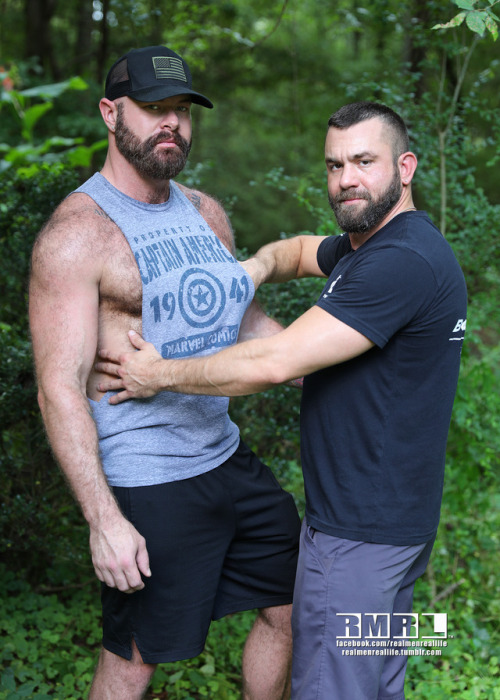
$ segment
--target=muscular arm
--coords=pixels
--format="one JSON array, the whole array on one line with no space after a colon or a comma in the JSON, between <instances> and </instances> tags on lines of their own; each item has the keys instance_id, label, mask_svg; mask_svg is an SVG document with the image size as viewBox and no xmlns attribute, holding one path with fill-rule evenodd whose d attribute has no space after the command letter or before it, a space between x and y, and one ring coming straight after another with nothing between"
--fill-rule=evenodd
<instances>
[{"instance_id":1,"label":"muscular arm","mask_svg":"<svg viewBox=\"0 0 500 700\"><path fill-rule=\"evenodd\" d=\"M252 340L232 346L210 356L183 360L163 360L150 343L146 343L139 334L130 334L131 340L139 352L117 355L103 350L102 357L107 361L100 363L100 369L110 375L116 375L118 379L104 381L99 387L101 391L120 389L125 389L110 399L110 403L117 403L130 398L146 397L165 390L190 394L234 396L251 394L311 373L319 369L347 361L371 349L374 344L366 337L319 307L314 306L283 331L270 337Z\"/></svg>"},{"instance_id":2,"label":"muscular arm","mask_svg":"<svg viewBox=\"0 0 500 700\"><path fill-rule=\"evenodd\" d=\"M274 242L262 247L254 256L242 263L243 266L253 279L256 289L265 282L285 282L292 279L315 276L325 277L317 262L317 250L324 237L302 235L285 240ZM271 326L261 319L264 312L260 311L260 315L256 315L253 326L250 330L240 334L239 342L246 340L273 335L284 329L281 325L266 316L267 321L275 325ZM251 315L255 312L250 307L247 313Z\"/></svg>"},{"instance_id":3,"label":"muscular arm","mask_svg":"<svg viewBox=\"0 0 500 700\"><path fill-rule=\"evenodd\" d=\"M317 262L317 254L319 246L326 237L309 235L299 235L289 239L277 241L266 245L259 249L255 255L243 264L247 271L252 276L256 289L265 282L278 283L288 281L292 279L316 276L325 277Z\"/></svg>"},{"instance_id":4,"label":"muscular arm","mask_svg":"<svg viewBox=\"0 0 500 700\"><path fill-rule=\"evenodd\" d=\"M99 458L97 433L86 396L86 382L96 354L98 326L98 294L102 262L93 243L91 226L81 212L74 212L67 199L40 235L33 250L30 289L30 322L39 392L39 403L51 446L90 527L90 543L93 561L97 576L108 585L124 591L132 591L143 587L138 567L147 575L149 571L144 541L122 514L106 482Z\"/></svg>"}]
</instances>

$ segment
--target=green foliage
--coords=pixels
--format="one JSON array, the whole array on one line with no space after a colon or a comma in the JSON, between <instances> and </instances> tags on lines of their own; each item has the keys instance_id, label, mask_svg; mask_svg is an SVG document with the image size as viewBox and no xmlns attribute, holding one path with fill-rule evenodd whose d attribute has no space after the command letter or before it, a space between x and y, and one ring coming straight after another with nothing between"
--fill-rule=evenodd
<instances>
[{"instance_id":1,"label":"green foliage","mask_svg":"<svg viewBox=\"0 0 500 700\"><path fill-rule=\"evenodd\" d=\"M101 635L96 603L99 589L93 579L91 584L73 590L48 593L37 592L18 576L0 565L0 579L4 593L0 601L0 700L9 700L58 698L62 700L80 700L85 697L92 678L96 659L96 649Z\"/></svg>"},{"instance_id":2,"label":"green foliage","mask_svg":"<svg viewBox=\"0 0 500 700\"><path fill-rule=\"evenodd\" d=\"M0 700L44 699L77 700L87 696L99 652L101 636L100 621L99 586L95 578L83 583L76 578L71 586L51 588L41 586L35 589L20 577L0 564L0 580L4 594L0 601ZM254 617L251 612L230 616L213 625L203 653L193 660L160 666L153 679L148 697L157 698L168 696L169 700L216 698L220 700L238 700L242 649Z\"/></svg>"},{"instance_id":3,"label":"green foliage","mask_svg":"<svg viewBox=\"0 0 500 700\"><path fill-rule=\"evenodd\" d=\"M0 359L0 419L1 431L0 454L0 477L2 481L2 501L0 509L0 551L3 560L29 577L40 581L63 580L78 570L89 576L86 542L87 535L72 499L52 458L46 441L37 405L27 318L27 288L30 253L35 236L55 207L77 184L76 172L59 167L44 166L35 176L27 177L11 171L4 173L0 181L0 256L3 272L0 285L2 304L0 311L0 337L3 349ZM64 534L72 530L75 539L72 544Z\"/></svg>"},{"instance_id":4,"label":"green foliage","mask_svg":"<svg viewBox=\"0 0 500 700\"><path fill-rule=\"evenodd\" d=\"M40 164L66 162L73 166L89 167L95 153L106 147L108 141L102 140L85 147L83 138L72 138L57 136L52 136L36 142L35 128L42 117L54 108L54 101L68 91L82 91L87 89L87 85L81 78L76 77L54 84L36 86L22 90L13 89L9 74L0 71L0 114L8 112L8 115L20 129L22 141L16 146L0 143L0 154L4 155L0 162L0 173L12 167L19 168L24 167L29 174L36 172Z\"/></svg>"},{"instance_id":5,"label":"green foliage","mask_svg":"<svg viewBox=\"0 0 500 700\"><path fill-rule=\"evenodd\" d=\"M26 334L27 282L31 249L36 235L57 205L78 183L78 175L74 170L66 169L61 165L41 167L37 172L32 174L11 172L2 174L0 181L0 254L4 271L0 283L0 294L3 302L0 311L0 321L19 328L20 324Z\"/></svg>"},{"instance_id":6,"label":"green foliage","mask_svg":"<svg viewBox=\"0 0 500 700\"><path fill-rule=\"evenodd\" d=\"M498 2L498 0L490 0L486 3L479 0L453 0L454 4L463 10L452 18L449 22L436 24L432 29L444 29L455 28L461 25L464 21L469 29L474 33L482 37L488 30L495 42L498 37L498 23L500 20L492 9Z\"/></svg>"}]
</instances>

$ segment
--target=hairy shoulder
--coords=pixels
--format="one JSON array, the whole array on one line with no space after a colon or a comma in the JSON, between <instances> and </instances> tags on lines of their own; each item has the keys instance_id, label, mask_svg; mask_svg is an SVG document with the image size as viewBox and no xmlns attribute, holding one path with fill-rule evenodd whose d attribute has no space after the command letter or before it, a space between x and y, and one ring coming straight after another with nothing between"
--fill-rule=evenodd
<instances>
[{"instance_id":1,"label":"hairy shoulder","mask_svg":"<svg viewBox=\"0 0 500 700\"><path fill-rule=\"evenodd\" d=\"M234 253L234 233L229 219L221 203L213 197L203 192L178 184L183 193L191 202L209 225L213 231L230 251Z\"/></svg>"},{"instance_id":2,"label":"hairy shoulder","mask_svg":"<svg viewBox=\"0 0 500 700\"><path fill-rule=\"evenodd\" d=\"M97 266L102 263L110 237L117 231L116 225L96 204L91 198L84 194L79 193L71 195L59 205L40 231L34 244L32 258L32 268L42 267L45 271L55 270L63 263L76 266L83 265Z\"/></svg>"}]
</instances>

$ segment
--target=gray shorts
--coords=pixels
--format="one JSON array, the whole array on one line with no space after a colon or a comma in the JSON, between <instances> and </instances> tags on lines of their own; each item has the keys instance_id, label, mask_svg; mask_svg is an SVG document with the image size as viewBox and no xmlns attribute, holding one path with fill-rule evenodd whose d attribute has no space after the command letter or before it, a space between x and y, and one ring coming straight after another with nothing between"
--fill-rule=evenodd
<instances>
[{"instance_id":1,"label":"gray shorts","mask_svg":"<svg viewBox=\"0 0 500 700\"><path fill-rule=\"evenodd\" d=\"M369 623L372 618L366 613L411 613L414 583L425 571L434 542L408 546L399 546L366 543L334 537L315 530L303 522L292 617L293 637L292 700L404 700L404 680L407 656L396 655L348 655L345 650L354 648L343 644L346 637L361 635L360 640L356 639L354 646L370 633ZM392 637L401 635L404 617L390 616ZM359 618L362 622L359 630L355 627Z\"/></svg>"}]
</instances>

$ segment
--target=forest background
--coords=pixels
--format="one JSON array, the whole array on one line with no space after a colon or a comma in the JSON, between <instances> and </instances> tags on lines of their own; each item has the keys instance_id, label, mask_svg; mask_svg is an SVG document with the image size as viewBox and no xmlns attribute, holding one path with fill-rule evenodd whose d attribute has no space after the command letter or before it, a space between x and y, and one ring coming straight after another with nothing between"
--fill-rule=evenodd
<instances>
[{"instance_id":1,"label":"forest background","mask_svg":"<svg viewBox=\"0 0 500 700\"><path fill-rule=\"evenodd\" d=\"M500 179L500 87L497 0L365 0L362 5L349 0L93 0L0 0L0 379L0 478L2 485L0 516L0 700L23 698L75 700L85 697L99 650L99 590L89 558L87 528L50 453L39 416L26 317L26 285L33 238L59 201L103 163L107 137L97 107L108 66L129 48L164 43L186 58L194 75L194 86L215 102L215 110L194 109L194 140L189 165L178 179L220 198L230 215L242 258L279 235L338 233L327 203L323 148L328 116L343 103L364 99L380 100L399 111L409 123L413 149L419 160L414 192L417 206L428 211L452 245L464 271L469 289L468 323L459 385L450 432L441 523L430 566L416 589L414 611L448 613L447 645L440 656L410 658L406 688L411 700L499 698L498 582L500 403L499 287ZM158 667L148 698L232 700L238 698L241 649L253 615L244 613L214 624L204 654L191 661ZM299 391L281 388L231 403L231 413L249 444L265 459L304 512L298 433ZM258 296L270 314L287 324L313 303L323 283L310 280L263 288Z\"/></svg>"}]
</instances>

